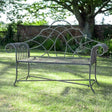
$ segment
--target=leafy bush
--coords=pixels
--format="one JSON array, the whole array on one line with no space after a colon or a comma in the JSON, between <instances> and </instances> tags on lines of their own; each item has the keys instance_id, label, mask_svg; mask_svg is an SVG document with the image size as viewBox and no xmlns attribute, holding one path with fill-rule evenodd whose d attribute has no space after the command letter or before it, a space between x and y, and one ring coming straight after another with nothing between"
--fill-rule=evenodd
<instances>
[{"instance_id":1,"label":"leafy bush","mask_svg":"<svg viewBox=\"0 0 112 112\"><path fill-rule=\"evenodd\" d=\"M56 46L56 49L57 51L61 51L62 50L62 45L64 44L62 42L60 39L56 39L55 37L52 37L51 39L46 39L46 38L41 36L36 38L36 39L34 39L35 40L29 43L29 45L30 47L36 47L36 46L39 46L38 49L43 50L45 48L46 50L49 50L50 49L50 50L54 50L55 48L54 46ZM54 45L54 43L56 44ZM41 44L41 45L40 44ZM40 45L40 46L39 45Z\"/></svg>"},{"instance_id":2,"label":"leafy bush","mask_svg":"<svg viewBox=\"0 0 112 112\"><path fill-rule=\"evenodd\" d=\"M107 39L104 40L104 42L108 47L108 51L105 55L105 56L109 56L112 57L112 39L107 38Z\"/></svg>"},{"instance_id":3,"label":"leafy bush","mask_svg":"<svg viewBox=\"0 0 112 112\"><path fill-rule=\"evenodd\" d=\"M35 21L33 22L25 21L24 23L20 23L23 25L46 25L47 23L47 21L43 20L39 21Z\"/></svg>"},{"instance_id":4,"label":"leafy bush","mask_svg":"<svg viewBox=\"0 0 112 112\"><path fill-rule=\"evenodd\" d=\"M3 45L4 45L10 42L13 42L14 40L14 36L15 32L14 32L12 24L9 24L7 28L6 34L4 38L0 40L2 41L0 42L2 46Z\"/></svg>"}]
</instances>

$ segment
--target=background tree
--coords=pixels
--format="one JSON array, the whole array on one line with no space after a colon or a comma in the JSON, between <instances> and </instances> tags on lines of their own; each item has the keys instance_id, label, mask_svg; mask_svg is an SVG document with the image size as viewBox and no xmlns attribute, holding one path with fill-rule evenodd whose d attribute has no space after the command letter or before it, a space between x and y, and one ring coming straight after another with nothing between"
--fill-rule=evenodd
<instances>
[{"instance_id":1,"label":"background tree","mask_svg":"<svg viewBox=\"0 0 112 112\"><path fill-rule=\"evenodd\" d=\"M0 2L0 13L4 11L3 8L3 6L5 2L6 1L2 0ZM1 14L0 16L1 18Z\"/></svg>"},{"instance_id":2,"label":"background tree","mask_svg":"<svg viewBox=\"0 0 112 112\"><path fill-rule=\"evenodd\" d=\"M0 20L0 32L1 30L0 35L0 44L4 45L8 42L10 42L14 41L15 35L17 31L17 23L21 21L25 15L26 14L22 13L23 9L24 11L25 9L27 5L27 3L26 5L24 1L26 0L0 0L0 19L3 18L1 19L6 19L1 16L4 14L5 14L7 19L7 23L2 22L5 20ZM5 28L2 28L3 27Z\"/></svg>"},{"instance_id":3,"label":"background tree","mask_svg":"<svg viewBox=\"0 0 112 112\"><path fill-rule=\"evenodd\" d=\"M27 0L0 0L0 15L5 14L7 18L7 21L14 22L16 22L22 20L22 18L26 16L25 13L21 12L24 11L27 6L28 5L24 3L26 2L23 2ZM0 17L1 19L1 15Z\"/></svg>"},{"instance_id":4,"label":"background tree","mask_svg":"<svg viewBox=\"0 0 112 112\"><path fill-rule=\"evenodd\" d=\"M95 19L96 15L100 14L101 13L105 13L107 14L112 8L112 0L41 0L41 1L33 3L33 4L28 7L27 6L27 10L34 16L37 17L38 15L42 15L41 17L43 16L44 18L48 16L51 16L56 19L64 18L66 14L71 14L75 16L79 23L79 25L82 31L87 34L90 38L93 36L94 36L94 31ZM41 10L45 9L44 10L44 11Z\"/></svg>"}]
</instances>

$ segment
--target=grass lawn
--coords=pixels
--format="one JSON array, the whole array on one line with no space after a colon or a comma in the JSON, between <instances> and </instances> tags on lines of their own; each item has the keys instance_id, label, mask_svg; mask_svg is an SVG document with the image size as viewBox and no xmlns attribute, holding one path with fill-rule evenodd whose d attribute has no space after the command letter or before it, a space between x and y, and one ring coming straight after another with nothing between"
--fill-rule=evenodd
<instances>
[{"instance_id":1,"label":"grass lawn","mask_svg":"<svg viewBox=\"0 0 112 112\"><path fill-rule=\"evenodd\" d=\"M15 60L14 53L8 54L2 49L1 51L0 49L0 112L112 112L112 59L106 59L100 58L98 59L97 70L97 78L100 85L95 84L93 87L95 91L95 95L88 87L84 86L70 84L59 82L21 82L17 83L17 87L12 86L15 79ZM36 64L31 66L31 73L34 75L42 75L53 78L58 78L62 79L63 77L66 78L84 77L88 77L88 68L84 66L83 67L79 66L63 65L48 65ZM25 69L22 69L24 70L20 72L22 76L25 74ZM24 65L25 66L20 66L20 70L26 66Z\"/></svg>"}]
</instances>

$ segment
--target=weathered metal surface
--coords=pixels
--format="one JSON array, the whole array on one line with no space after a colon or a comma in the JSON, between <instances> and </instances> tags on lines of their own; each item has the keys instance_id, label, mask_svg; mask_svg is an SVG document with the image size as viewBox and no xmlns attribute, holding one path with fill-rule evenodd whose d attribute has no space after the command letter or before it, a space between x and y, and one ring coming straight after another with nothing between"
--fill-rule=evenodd
<instances>
[{"instance_id":1,"label":"weathered metal surface","mask_svg":"<svg viewBox=\"0 0 112 112\"><path fill-rule=\"evenodd\" d=\"M6 51L9 52L13 49L15 49L16 59L16 78L14 84L14 85L19 81L32 81L27 79L30 77L30 63L35 63L54 64L62 64L81 65L85 65L89 66L89 74L88 72L89 77L88 79L84 79L84 81L89 81L89 84L84 84L73 82L70 81L83 81L81 80L75 80L77 79L69 80L60 80L42 78L41 80L31 80L34 81L59 81L67 83L77 84L82 85L86 85L91 88L91 89L94 93L94 91L92 87L95 82L97 82L96 75L96 58L98 54L98 49L101 48L103 49L101 54L99 55L103 55L106 51L107 53L108 47L103 43L101 43L92 39L89 38L79 29L74 28L69 22L60 20L62 21L56 21L51 24L52 25L47 28L42 30L38 35L31 39L24 42L16 43L10 43L6 45ZM28 70L28 74L25 80L23 79L18 79L18 67L19 63L26 63L28 64L27 68ZM41 54L43 55L32 56L30 50L32 50L33 49L40 49L45 52L43 53ZM58 49L57 51L57 42L60 40L64 47L63 48L61 54L60 53ZM88 52L89 50L90 58L84 58L80 56L81 52ZM53 28L53 25L58 22L59 23L63 22L69 25L69 27L68 28L63 25L57 25L57 27ZM95 76L94 79L91 79L91 66L94 65ZM47 49L46 47L46 43L49 44L51 44ZM61 30L57 30L60 26ZM71 32L74 30L75 32L75 34ZM52 36L54 36L53 34L55 33L55 37Z\"/></svg>"}]
</instances>

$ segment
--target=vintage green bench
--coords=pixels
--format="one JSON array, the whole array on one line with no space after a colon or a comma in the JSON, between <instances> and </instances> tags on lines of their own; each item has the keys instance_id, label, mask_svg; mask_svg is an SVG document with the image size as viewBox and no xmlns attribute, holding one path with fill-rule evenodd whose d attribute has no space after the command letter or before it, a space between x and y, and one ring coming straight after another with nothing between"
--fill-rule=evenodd
<instances>
[{"instance_id":1,"label":"vintage green bench","mask_svg":"<svg viewBox=\"0 0 112 112\"><path fill-rule=\"evenodd\" d=\"M8 53L11 49L15 49L16 61L16 76L14 84L15 86L17 82L22 81L57 81L74 84L84 85L90 87L93 92L94 92L93 87L92 87L94 83L97 83L96 73L96 69L97 57L98 50L102 51L103 52L99 55L103 55L106 51L107 53L108 47L103 43L101 43L92 39L88 38L80 29L76 28L73 27L70 23L66 21L60 20L61 21L56 21L52 23L49 27L41 30L39 34L33 38L28 40L24 42L12 43L7 44L5 48ZM72 65L89 66L88 73L88 78L86 79L68 79L64 80L60 79L52 79L40 77L36 76L35 78L39 78L42 80L31 80L30 77L34 77L30 74L30 64L32 64L33 63L53 64L61 64ZM25 63L28 65L27 70L28 68L28 72L26 78L24 78L18 79L18 67L20 63ZM38 49L44 51L44 53L40 56L32 56L30 51L33 49ZM94 78L91 78L91 68L94 64ZM84 54L85 52L88 53L90 58L86 58L82 57L82 53ZM80 81L88 81L88 84L78 83ZM67 26L63 25L64 23L68 24ZM51 52L56 55L52 55L50 54ZM59 50L61 49L61 55L60 54ZM56 47L61 47L59 48ZM60 42L60 46L59 44ZM46 47L47 45L47 49Z\"/></svg>"}]
</instances>

